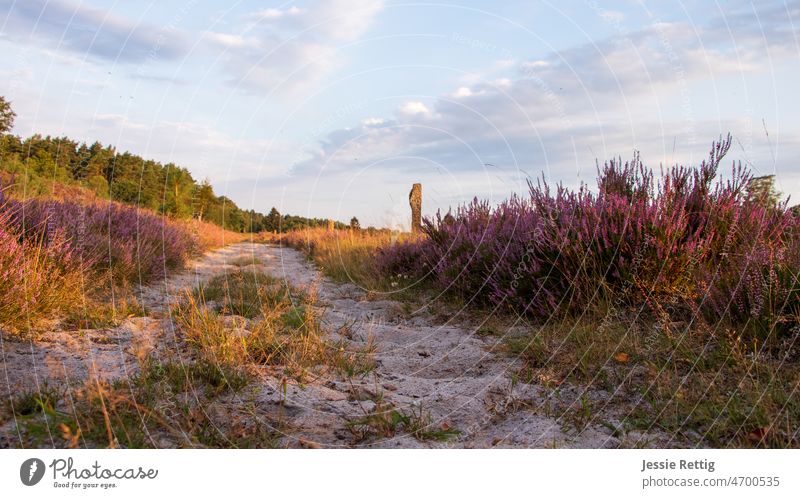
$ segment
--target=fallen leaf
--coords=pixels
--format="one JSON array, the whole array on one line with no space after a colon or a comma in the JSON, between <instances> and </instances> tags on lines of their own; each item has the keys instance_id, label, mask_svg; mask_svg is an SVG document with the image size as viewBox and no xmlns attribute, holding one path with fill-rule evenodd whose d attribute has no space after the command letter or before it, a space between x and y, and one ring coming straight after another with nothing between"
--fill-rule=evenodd
<instances>
[{"instance_id":1,"label":"fallen leaf","mask_svg":"<svg viewBox=\"0 0 800 498\"><path fill-rule=\"evenodd\" d=\"M760 427L755 429L748 433L747 438L750 442L757 443L762 442L767 435L769 428L767 427Z\"/></svg>"},{"instance_id":2,"label":"fallen leaf","mask_svg":"<svg viewBox=\"0 0 800 498\"><path fill-rule=\"evenodd\" d=\"M622 363L626 363L628 362L630 358L628 354L624 352L620 352L614 356L614 358L617 362Z\"/></svg>"}]
</instances>

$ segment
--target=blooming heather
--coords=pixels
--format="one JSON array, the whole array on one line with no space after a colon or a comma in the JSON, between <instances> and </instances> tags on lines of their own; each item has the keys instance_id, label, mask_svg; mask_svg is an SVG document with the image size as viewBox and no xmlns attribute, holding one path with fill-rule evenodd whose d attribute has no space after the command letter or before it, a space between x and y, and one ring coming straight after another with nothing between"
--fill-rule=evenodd
<instances>
[{"instance_id":1,"label":"blooming heather","mask_svg":"<svg viewBox=\"0 0 800 498\"><path fill-rule=\"evenodd\" d=\"M0 325L17 329L25 329L37 323L43 318L52 316L53 312L65 310L80 303L82 297L80 291L84 275L84 267L74 254L69 244L62 235L54 235L49 244L44 244L42 240L21 240L17 233L9 227L9 217L7 213L0 213Z\"/></svg>"},{"instance_id":2,"label":"blooming heather","mask_svg":"<svg viewBox=\"0 0 800 498\"><path fill-rule=\"evenodd\" d=\"M716 178L721 161L730 147L731 137L713 145L709 157L694 169L676 165L657 177L635 156L631 162L609 161L598 172L597 188L593 191L584 186L573 192L560 185L552 188L544 179L530 183L528 197L513 197L495 207L476 199L444 217L440 213L424 222L425 238L384 248L378 256L378 265L386 275L403 273L426 279L436 286L476 304L509 308L532 316L547 317L557 312L580 312L596 299L646 307L657 314L676 314L700 311L707 319L756 324L763 330L797 325L799 311L798 276L800 269L800 245L798 239L798 219L784 203L775 207L747 193L751 173L735 164L727 181Z\"/></svg>"},{"instance_id":3,"label":"blooming heather","mask_svg":"<svg viewBox=\"0 0 800 498\"><path fill-rule=\"evenodd\" d=\"M147 211L111 202L85 204L63 201L36 199L21 201L9 199L0 199L0 212L5 213L7 228L19 234L23 241L41 240L48 247L56 247L59 240L63 240L64 247L71 257L80 260L85 266L107 273L117 282L144 283L164 276L168 271L181 267L189 255L197 249L196 241L183 226L166 218Z\"/></svg>"}]
</instances>

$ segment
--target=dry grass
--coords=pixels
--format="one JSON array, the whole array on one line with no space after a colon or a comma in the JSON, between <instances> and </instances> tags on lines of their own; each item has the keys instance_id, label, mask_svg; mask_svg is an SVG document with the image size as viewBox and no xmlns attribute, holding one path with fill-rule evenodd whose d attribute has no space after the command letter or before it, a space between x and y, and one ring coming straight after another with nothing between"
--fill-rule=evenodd
<instances>
[{"instance_id":1,"label":"dry grass","mask_svg":"<svg viewBox=\"0 0 800 498\"><path fill-rule=\"evenodd\" d=\"M402 241L409 240L417 236L407 233L401 233L384 230L328 230L323 227L293 231L277 235L261 234L266 241L285 245L298 249L315 262L325 275L338 282L352 282L369 291L390 291L394 288L390 278L381 274L376 265L376 255L380 249Z\"/></svg>"},{"instance_id":2,"label":"dry grass","mask_svg":"<svg viewBox=\"0 0 800 498\"><path fill-rule=\"evenodd\" d=\"M330 341L322 329L312 292L301 293L266 275L241 270L214 279L185 297L184 302L173 307L172 316L188 348L180 360L141 358L139 372L131 378L115 382L91 380L81 387L25 393L12 399L3 411L3 419L16 418L22 447L62 446L69 447L269 447L277 445L284 421L255 402L258 389L249 389L258 373L305 383L316 376L333 374L345 378L368 375L375 367L374 346L369 340L364 347L352 348L344 341ZM214 302L205 298L214 295Z\"/></svg>"},{"instance_id":3,"label":"dry grass","mask_svg":"<svg viewBox=\"0 0 800 498\"><path fill-rule=\"evenodd\" d=\"M770 351L742 341L734 330L722 323L713 328L697 323L674 322L656 323L646 319L634 319L635 309L615 316L607 306L600 306L578 318L566 318L531 327L531 333L504 338L505 349L521 361L518 379L550 388L553 399L562 398L558 414L573 429L580 431L589 423L605 423L601 412L616 412L622 425L614 428L615 432L660 430L672 436L671 444L710 444L716 447L800 447L800 401L796 393L800 385L800 368L788 350ZM561 394L566 384L576 386L585 394L565 400ZM611 394L607 399L590 401L586 393L598 389Z\"/></svg>"},{"instance_id":4,"label":"dry grass","mask_svg":"<svg viewBox=\"0 0 800 498\"><path fill-rule=\"evenodd\" d=\"M257 409L241 392L250 379L244 371L200 360L186 362L144 360L138 373L129 379L112 383L90 379L82 386L59 391L46 388L38 392L24 393L9 401L4 408L15 416L21 439L17 443L21 448L38 447L110 447L146 448L153 447L242 447L247 448L274 447L278 439L278 423ZM239 403L225 402L226 396L239 392Z\"/></svg>"},{"instance_id":5,"label":"dry grass","mask_svg":"<svg viewBox=\"0 0 800 498\"><path fill-rule=\"evenodd\" d=\"M42 324L80 305L83 300L83 291L88 288L93 289L93 284L87 280L85 274L87 268L79 262L61 258L57 251L46 246L41 240L19 243L14 234L4 231L2 225L3 221L0 215L0 322L3 326L4 332L12 336L34 334Z\"/></svg>"},{"instance_id":6,"label":"dry grass","mask_svg":"<svg viewBox=\"0 0 800 498\"><path fill-rule=\"evenodd\" d=\"M188 220L180 220L179 223L183 225L196 239L202 251L205 251L227 245L245 241L252 238L254 234L249 234L230 231L213 224L193 219Z\"/></svg>"},{"instance_id":7,"label":"dry grass","mask_svg":"<svg viewBox=\"0 0 800 498\"><path fill-rule=\"evenodd\" d=\"M280 369L281 374L301 381L328 371L334 371L345 377L362 376L375 369L374 346L370 341L365 347L355 350L342 341L330 342L322 330L313 292L302 293L267 275L243 270L218 277L189 295L184 302L173 309L173 316L188 341L203 358L214 363L238 367L243 365L268 366Z\"/></svg>"},{"instance_id":8,"label":"dry grass","mask_svg":"<svg viewBox=\"0 0 800 498\"><path fill-rule=\"evenodd\" d=\"M122 320L136 316L146 316L146 311L140 303L135 294L129 287L116 286L111 283L107 286L112 289L111 293L107 291L93 295L84 295L81 302L66 310L60 323L61 327L67 330L96 329L114 327L120 324Z\"/></svg>"}]
</instances>

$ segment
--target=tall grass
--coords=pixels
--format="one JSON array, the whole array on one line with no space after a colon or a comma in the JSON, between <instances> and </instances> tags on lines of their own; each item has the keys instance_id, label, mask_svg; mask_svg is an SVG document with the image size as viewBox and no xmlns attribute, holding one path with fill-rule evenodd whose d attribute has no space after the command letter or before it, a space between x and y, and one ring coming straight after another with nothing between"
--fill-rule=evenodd
<instances>
[{"instance_id":1,"label":"tall grass","mask_svg":"<svg viewBox=\"0 0 800 498\"><path fill-rule=\"evenodd\" d=\"M186 232L190 234L200 251L205 251L227 245L244 241L253 238L253 234L249 234L231 231L214 224L197 220L196 218L189 220L177 220L174 222Z\"/></svg>"},{"instance_id":2,"label":"tall grass","mask_svg":"<svg viewBox=\"0 0 800 498\"><path fill-rule=\"evenodd\" d=\"M317 264L324 274L338 282L351 282L371 291L391 291L398 285L397 276L384 273L378 265L377 255L386 247L402 242L416 239L415 235L384 230L361 229L357 230L329 230L320 227L293 231L267 237L267 241L286 245L302 251Z\"/></svg>"},{"instance_id":3,"label":"tall grass","mask_svg":"<svg viewBox=\"0 0 800 498\"><path fill-rule=\"evenodd\" d=\"M284 375L302 380L312 373L323 369L334 370L348 378L365 375L375 368L373 356L375 346L369 341L363 349L346 347L346 342L331 342L324 335L314 292L301 292L270 276L249 270L239 270L229 274L217 276L186 296L185 300L173 308L173 317L186 339L206 361L239 369L247 365L269 365L282 369Z\"/></svg>"}]
</instances>

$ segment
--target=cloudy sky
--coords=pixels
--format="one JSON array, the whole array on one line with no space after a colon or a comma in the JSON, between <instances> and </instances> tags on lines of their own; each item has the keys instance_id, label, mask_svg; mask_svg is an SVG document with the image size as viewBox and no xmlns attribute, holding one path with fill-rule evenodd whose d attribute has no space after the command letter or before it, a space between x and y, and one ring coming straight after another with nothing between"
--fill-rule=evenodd
<instances>
[{"instance_id":1,"label":"cloudy sky","mask_svg":"<svg viewBox=\"0 0 800 498\"><path fill-rule=\"evenodd\" d=\"M397 2L388 0L217 1L197 0L0 0L0 94L11 100L18 117L14 133L65 135L85 141L99 140L146 157L187 167L197 179L209 178L217 191L234 199L240 206L347 220L355 214L365 224L386 226L407 223L409 187L414 182L423 182L425 214L478 197L498 201L513 192L524 192L526 178L543 175L571 186L594 181L595 162L640 151L646 164L698 163L721 133L735 135L731 158L750 164L757 174L777 174L779 188L800 203L800 63L800 1L636 1Z\"/></svg>"}]
</instances>

